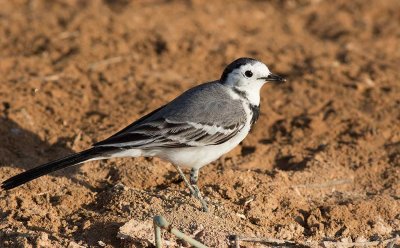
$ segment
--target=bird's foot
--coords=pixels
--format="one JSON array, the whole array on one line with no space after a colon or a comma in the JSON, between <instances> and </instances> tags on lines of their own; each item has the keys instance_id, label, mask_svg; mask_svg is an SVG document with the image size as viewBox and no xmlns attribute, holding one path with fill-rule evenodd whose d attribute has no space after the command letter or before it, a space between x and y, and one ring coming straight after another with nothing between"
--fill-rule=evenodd
<instances>
[{"instance_id":1,"label":"bird's foot","mask_svg":"<svg viewBox=\"0 0 400 248\"><path fill-rule=\"evenodd\" d=\"M207 203L204 198L203 198L199 189L197 185L193 185L192 183L191 187L193 188L194 192L192 192L192 195L198 199L202 205L203 210L204 212L208 212L208 207Z\"/></svg>"}]
</instances>

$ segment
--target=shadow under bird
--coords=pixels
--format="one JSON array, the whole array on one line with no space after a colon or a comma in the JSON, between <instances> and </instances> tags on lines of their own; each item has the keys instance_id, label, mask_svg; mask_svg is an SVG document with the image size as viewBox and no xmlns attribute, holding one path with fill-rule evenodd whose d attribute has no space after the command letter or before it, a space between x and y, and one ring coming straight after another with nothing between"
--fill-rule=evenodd
<instances>
[{"instance_id":1,"label":"shadow under bird","mask_svg":"<svg viewBox=\"0 0 400 248\"><path fill-rule=\"evenodd\" d=\"M39 177L63 168L89 161L122 157L157 157L170 162L175 166L193 196L201 202L204 211L208 210L207 204L200 193L197 185L199 169L217 159L237 146L247 135L259 116L260 104L260 90L265 83L281 83L286 81L281 77L271 73L265 64L255 59L249 58L239 58L225 68L220 79L199 85L188 90L170 102L137 120L125 128L108 138L95 144L91 148L39 166L12 177L2 183L1 187L6 190L14 188ZM191 167L190 180L187 180L180 167Z\"/></svg>"}]
</instances>

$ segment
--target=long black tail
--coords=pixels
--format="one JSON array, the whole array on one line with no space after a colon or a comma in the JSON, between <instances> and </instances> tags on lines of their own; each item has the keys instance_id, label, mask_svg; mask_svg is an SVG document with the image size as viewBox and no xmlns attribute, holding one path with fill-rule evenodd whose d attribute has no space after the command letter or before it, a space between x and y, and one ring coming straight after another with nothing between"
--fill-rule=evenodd
<instances>
[{"instance_id":1,"label":"long black tail","mask_svg":"<svg viewBox=\"0 0 400 248\"><path fill-rule=\"evenodd\" d=\"M7 190L17 187L25 183L47 174L64 168L84 162L90 159L99 158L106 155L109 151L116 148L100 147L94 147L87 150L74 154L68 156L39 166L19 174L15 176L8 179L1 184L1 188Z\"/></svg>"}]
</instances>

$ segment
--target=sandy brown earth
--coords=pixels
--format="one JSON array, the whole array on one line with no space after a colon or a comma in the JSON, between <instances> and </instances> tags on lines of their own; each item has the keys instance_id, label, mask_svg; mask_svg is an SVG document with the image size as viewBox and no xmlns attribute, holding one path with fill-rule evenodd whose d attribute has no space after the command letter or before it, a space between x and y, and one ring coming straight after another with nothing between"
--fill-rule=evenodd
<instances>
[{"instance_id":1,"label":"sandy brown earth","mask_svg":"<svg viewBox=\"0 0 400 248\"><path fill-rule=\"evenodd\" d=\"M335 242L361 242L386 240L400 234L400 0L372 1L334 1L312 0L258 1L212 1L205 4L200 1L96 1L68 0L56 1L0 0L0 181L44 162L87 148L93 143L107 137L137 118L172 99L188 88L208 80L218 79L224 66L236 58L243 56L256 57L268 64L272 71L288 78L289 82L282 86L265 86L262 91L261 116L254 130L240 146L220 160L202 169L199 184L210 204L210 213L201 213L199 203L192 198L172 166L158 159L122 159L88 163L51 174L8 192L0 191L0 247L152 247L152 218L160 213L181 230L212 247L228 247L232 234L247 237L265 237L294 241L305 246L334 246ZM119 229L128 222L132 225L129 237L118 235ZM187 245L164 233L171 246ZM255 243L241 242L241 247L254 247Z\"/></svg>"}]
</instances>

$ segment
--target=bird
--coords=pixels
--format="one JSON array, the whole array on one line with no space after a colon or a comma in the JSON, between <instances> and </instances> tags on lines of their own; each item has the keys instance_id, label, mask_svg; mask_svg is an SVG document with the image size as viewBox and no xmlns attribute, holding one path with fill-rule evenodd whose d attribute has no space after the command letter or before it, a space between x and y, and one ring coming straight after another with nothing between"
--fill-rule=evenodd
<instances>
[{"instance_id":1,"label":"bird","mask_svg":"<svg viewBox=\"0 0 400 248\"><path fill-rule=\"evenodd\" d=\"M106 139L96 143L86 150L38 166L14 176L2 182L1 186L2 190L9 190L42 176L67 167L90 161L122 157L157 157L169 162L175 167L193 196L198 199L202 206L203 211L208 212L208 206L197 185L200 168L216 160L237 146L248 134L260 115L260 93L262 86L268 83L279 84L287 81L283 77L273 74L265 64L257 59L243 57L235 60L227 65L219 79L198 85L186 91L168 103L140 118L118 132ZM190 168L190 179L188 180L180 167Z\"/></svg>"}]
</instances>

